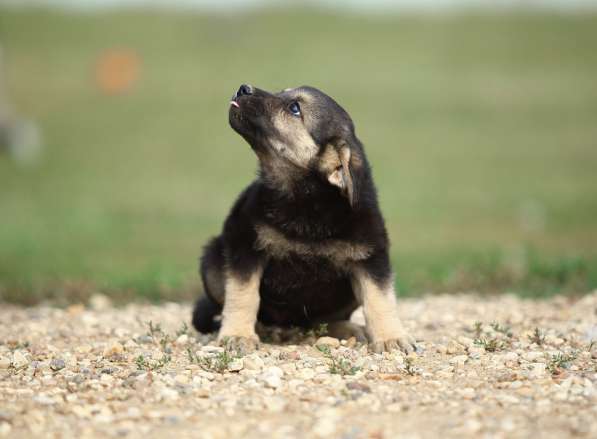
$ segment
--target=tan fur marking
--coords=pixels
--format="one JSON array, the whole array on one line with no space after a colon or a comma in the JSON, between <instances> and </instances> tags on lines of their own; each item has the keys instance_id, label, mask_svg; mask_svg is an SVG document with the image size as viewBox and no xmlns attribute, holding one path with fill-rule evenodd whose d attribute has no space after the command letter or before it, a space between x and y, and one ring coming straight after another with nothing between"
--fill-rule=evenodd
<instances>
[{"instance_id":1,"label":"tan fur marking","mask_svg":"<svg viewBox=\"0 0 597 439\"><path fill-rule=\"evenodd\" d=\"M351 154L350 161L350 165L351 165L353 169L359 169L362 167L363 163L361 156L358 152L357 150L353 149Z\"/></svg>"},{"instance_id":2,"label":"tan fur marking","mask_svg":"<svg viewBox=\"0 0 597 439\"><path fill-rule=\"evenodd\" d=\"M309 133L301 121L283 112L279 112L273 119L274 126L278 134L283 139L275 138L270 139L270 142L277 152L290 160L296 165L302 167L307 167L310 161L318 152L318 147Z\"/></svg>"},{"instance_id":3,"label":"tan fur marking","mask_svg":"<svg viewBox=\"0 0 597 439\"><path fill-rule=\"evenodd\" d=\"M324 173L328 174L333 172L342 165L341 164L339 156L333 145L327 145L324 150L319 160L319 169Z\"/></svg>"},{"instance_id":4,"label":"tan fur marking","mask_svg":"<svg viewBox=\"0 0 597 439\"><path fill-rule=\"evenodd\" d=\"M346 193L350 203L352 206L354 203L354 189L352 177L350 172L351 154L351 150L347 147L342 147L339 153L340 159L342 166L341 179L342 177L342 185L341 187Z\"/></svg>"},{"instance_id":5,"label":"tan fur marking","mask_svg":"<svg viewBox=\"0 0 597 439\"><path fill-rule=\"evenodd\" d=\"M226 274L225 291L226 289L224 305L222 313L222 325L217 339L221 340L225 337L244 337L254 339L258 339L255 330L255 325L260 301L259 290L262 269L259 269L251 275L248 279L244 281L231 274Z\"/></svg>"},{"instance_id":6,"label":"tan fur marking","mask_svg":"<svg viewBox=\"0 0 597 439\"><path fill-rule=\"evenodd\" d=\"M396 295L394 290L392 281L388 281L386 285L380 286L369 276L363 270L357 270L353 275L352 281L354 290L357 297L362 304L366 323L367 331L372 342L380 342L405 337L405 331L400 320L398 315Z\"/></svg>"},{"instance_id":7,"label":"tan fur marking","mask_svg":"<svg viewBox=\"0 0 597 439\"><path fill-rule=\"evenodd\" d=\"M270 226L261 224L256 226L257 238L257 247L262 250L266 250L271 255L277 258L284 258L292 253L304 256L313 256L328 257L335 263L340 265L350 261L354 261L363 260L370 256L372 249L368 246L361 244L354 244L343 240L330 239L315 243L306 243L286 238L282 233Z\"/></svg>"}]
</instances>

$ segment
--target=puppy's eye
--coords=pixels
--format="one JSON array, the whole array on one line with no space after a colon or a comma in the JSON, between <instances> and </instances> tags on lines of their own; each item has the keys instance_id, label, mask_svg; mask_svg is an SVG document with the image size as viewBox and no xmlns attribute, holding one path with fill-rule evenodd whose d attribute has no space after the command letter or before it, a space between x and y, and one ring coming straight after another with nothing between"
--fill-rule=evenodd
<instances>
[{"instance_id":1,"label":"puppy's eye","mask_svg":"<svg viewBox=\"0 0 597 439\"><path fill-rule=\"evenodd\" d=\"M290 112L294 115L296 116L300 116L301 114L300 106L299 106L298 102L294 101L296 102L291 103L289 107Z\"/></svg>"}]
</instances>

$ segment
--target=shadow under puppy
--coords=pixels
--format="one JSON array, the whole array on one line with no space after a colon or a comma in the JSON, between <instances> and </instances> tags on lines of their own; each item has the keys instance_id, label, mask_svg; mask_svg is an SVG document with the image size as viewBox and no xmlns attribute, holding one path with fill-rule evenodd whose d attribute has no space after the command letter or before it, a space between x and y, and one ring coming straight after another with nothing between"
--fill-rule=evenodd
<instances>
[{"instance_id":1,"label":"shadow under puppy","mask_svg":"<svg viewBox=\"0 0 597 439\"><path fill-rule=\"evenodd\" d=\"M345 110L331 98L317 89L307 86L271 93L243 84L230 102L229 119L231 127L247 141L259 159L260 171L258 177L238 198L224 224L222 233L207 244L201 259L200 270L206 295L197 302L193 315L193 324L197 330L204 333L219 330L219 340L240 349L251 350L257 346L256 324L310 328L327 322L330 335L341 337L355 336L366 342L362 327L349 322L350 315L359 305L363 306L366 323L366 335L375 352L400 348L407 352L414 350L414 341L404 330L399 319L388 250L389 243L370 170L362 145L355 134L353 122ZM221 323L213 319L221 313Z\"/></svg>"}]
</instances>

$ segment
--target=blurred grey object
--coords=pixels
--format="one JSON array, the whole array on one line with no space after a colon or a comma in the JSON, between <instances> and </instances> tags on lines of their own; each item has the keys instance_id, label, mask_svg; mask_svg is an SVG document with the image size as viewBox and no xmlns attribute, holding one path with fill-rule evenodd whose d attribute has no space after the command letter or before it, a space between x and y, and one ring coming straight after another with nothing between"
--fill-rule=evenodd
<instances>
[{"instance_id":1,"label":"blurred grey object","mask_svg":"<svg viewBox=\"0 0 597 439\"><path fill-rule=\"evenodd\" d=\"M3 154L8 154L16 163L24 165L31 165L37 163L42 149L42 145L40 132L34 121L23 118L16 114L9 100L5 77L5 60L3 54L2 48L0 45L0 152Z\"/></svg>"}]
</instances>

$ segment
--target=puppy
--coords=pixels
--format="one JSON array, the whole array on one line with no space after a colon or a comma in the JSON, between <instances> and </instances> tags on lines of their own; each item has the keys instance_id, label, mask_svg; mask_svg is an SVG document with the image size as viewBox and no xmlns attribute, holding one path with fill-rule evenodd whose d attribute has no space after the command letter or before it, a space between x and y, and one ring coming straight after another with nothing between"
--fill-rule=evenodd
<instances>
[{"instance_id":1,"label":"puppy","mask_svg":"<svg viewBox=\"0 0 597 439\"><path fill-rule=\"evenodd\" d=\"M199 265L206 295L196 303L192 321L198 331L205 333L219 329L219 340L245 350L253 350L259 342L255 327L257 322L267 325L310 328L325 322L331 335L342 337L353 335L363 340L362 328L348 322L351 314L359 305L363 306L366 323L366 335L374 351L381 352L400 348L408 353L414 349L414 341L404 330L399 319L389 256L389 243L369 165L362 144L356 136L352 120L345 110L329 96L314 88L305 86L272 93L242 84L230 103L229 120L231 127L247 141L259 159L259 177L246 188L236 201L224 224L221 234L206 245ZM221 312L221 324L213 318Z\"/></svg>"}]
</instances>

